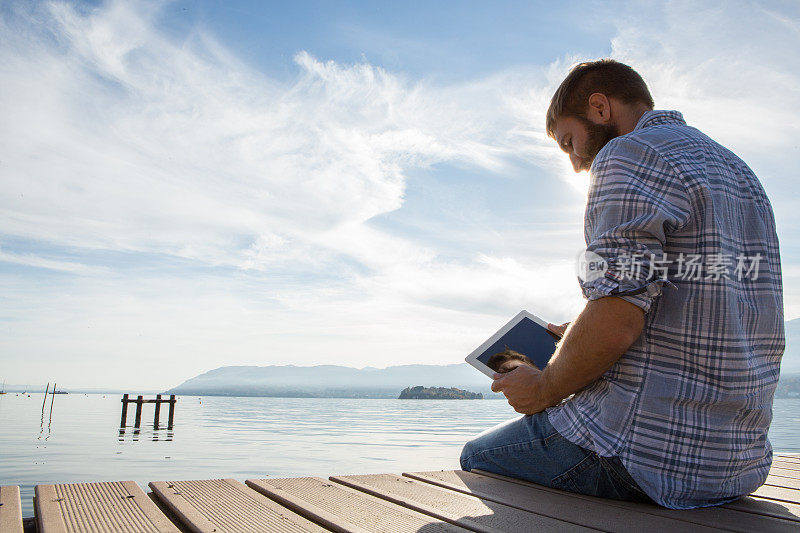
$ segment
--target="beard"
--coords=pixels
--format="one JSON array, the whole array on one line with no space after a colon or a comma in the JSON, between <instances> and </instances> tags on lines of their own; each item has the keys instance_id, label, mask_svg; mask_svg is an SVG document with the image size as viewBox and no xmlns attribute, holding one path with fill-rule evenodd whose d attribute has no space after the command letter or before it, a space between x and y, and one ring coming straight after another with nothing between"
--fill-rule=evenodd
<instances>
[{"instance_id":1,"label":"beard","mask_svg":"<svg viewBox=\"0 0 800 533\"><path fill-rule=\"evenodd\" d=\"M616 125L595 124L586 118L582 117L578 117L585 127L587 131L586 151L587 156L582 159L581 170L589 170L594 159L601 149L611 140L619 136L618 130Z\"/></svg>"}]
</instances>

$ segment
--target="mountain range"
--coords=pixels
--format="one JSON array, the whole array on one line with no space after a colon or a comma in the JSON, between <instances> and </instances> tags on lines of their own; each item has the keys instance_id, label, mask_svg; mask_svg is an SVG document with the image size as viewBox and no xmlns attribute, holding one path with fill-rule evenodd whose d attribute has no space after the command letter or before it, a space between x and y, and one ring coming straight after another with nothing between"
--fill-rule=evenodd
<instances>
[{"instance_id":1,"label":"mountain range","mask_svg":"<svg viewBox=\"0 0 800 533\"><path fill-rule=\"evenodd\" d=\"M381 369L369 367L361 369L332 365L301 367L292 365L259 367L253 366L233 366L219 368L197 376L166 392L168 394L200 395L253 396L375 398L397 398L400 391L410 386L458 388L483 393L485 397L498 396L490 391L491 380L466 363L446 365L410 365L394 366Z\"/></svg>"},{"instance_id":2,"label":"mountain range","mask_svg":"<svg viewBox=\"0 0 800 533\"><path fill-rule=\"evenodd\" d=\"M231 366L218 368L192 378L165 392L169 394L242 396L343 397L396 398L403 389L414 386L456 388L482 393L485 398L504 398L490 391L491 380L465 363L446 365L411 365L395 366L381 369L369 367L361 369L331 365L324 365L309 367L289 366ZM785 322L786 340L786 349L781 366L781 385L778 392L800 390L800 318ZM5 384L5 392L44 392L45 385L33 385ZM58 386L70 392L105 393L124 392L105 388L74 388L67 386ZM137 390L137 393L162 392Z\"/></svg>"},{"instance_id":3,"label":"mountain range","mask_svg":"<svg viewBox=\"0 0 800 533\"><path fill-rule=\"evenodd\" d=\"M169 394L198 395L304 397L373 398L396 398L403 389L414 386L456 388L482 393L485 398L504 398L501 394L491 393L491 380L466 363L446 365L411 365L393 366L381 369L370 367L361 369L332 365L323 365L304 367L291 365L279 366L231 366L218 368L192 378L165 392ZM800 372L800 318L786 322L786 351L782 362L781 375L792 382L792 390Z\"/></svg>"}]
</instances>

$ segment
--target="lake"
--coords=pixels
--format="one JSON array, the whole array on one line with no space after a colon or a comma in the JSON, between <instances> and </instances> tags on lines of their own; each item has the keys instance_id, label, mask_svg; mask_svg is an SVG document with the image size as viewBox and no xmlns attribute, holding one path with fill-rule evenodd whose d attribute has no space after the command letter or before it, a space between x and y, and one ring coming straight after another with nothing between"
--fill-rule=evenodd
<instances>
[{"instance_id":1,"label":"lake","mask_svg":"<svg viewBox=\"0 0 800 533\"><path fill-rule=\"evenodd\" d=\"M316 476L450 469L459 468L458 458L464 442L484 429L518 415L502 400L436 400L180 397L176 409L174 430L152 428L154 405L144 405L140 432L130 427L120 433L121 395L56 395L50 420L50 400L42 416L43 394L19 395L12 393L0 396L0 485L21 485L24 516L32 516L33 487L37 484L133 479L145 487L149 481L202 478L229 478ZM800 452L800 399L776 399L770 438L777 452ZM132 425L135 406L128 407L128 423ZM166 424L168 410L162 406L161 421Z\"/></svg>"}]
</instances>

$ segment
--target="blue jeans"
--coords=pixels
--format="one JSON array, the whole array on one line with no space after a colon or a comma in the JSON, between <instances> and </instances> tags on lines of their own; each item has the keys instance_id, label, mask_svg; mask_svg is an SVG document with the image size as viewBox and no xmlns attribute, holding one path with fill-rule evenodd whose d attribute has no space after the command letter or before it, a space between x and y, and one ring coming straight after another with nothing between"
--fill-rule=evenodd
<instances>
[{"instance_id":1,"label":"blue jeans","mask_svg":"<svg viewBox=\"0 0 800 533\"><path fill-rule=\"evenodd\" d=\"M559 434L550 423L546 413L542 412L535 415L528 415L508 421L481 433L465 445L460 459L462 470L479 469L571 492L619 500L646 502L652 501L631 477L617 457L602 457L569 441Z\"/></svg>"}]
</instances>

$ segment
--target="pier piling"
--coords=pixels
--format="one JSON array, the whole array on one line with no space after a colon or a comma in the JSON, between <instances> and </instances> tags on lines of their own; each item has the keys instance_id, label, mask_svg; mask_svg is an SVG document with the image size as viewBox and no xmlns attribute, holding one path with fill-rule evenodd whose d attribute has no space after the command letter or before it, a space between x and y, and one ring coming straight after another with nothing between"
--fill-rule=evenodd
<instances>
[{"instance_id":1,"label":"pier piling","mask_svg":"<svg viewBox=\"0 0 800 533\"><path fill-rule=\"evenodd\" d=\"M174 420L174 411L176 400L175 395L171 395L169 401L170 406L169 408L168 425L168 429L172 429Z\"/></svg>"},{"instance_id":2,"label":"pier piling","mask_svg":"<svg viewBox=\"0 0 800 533\"><path fill-rule=\"evenodd\" d=\"M160 412L162 403L169 403L168 424L168 429L172 429L174 422L174 414L176 399L176 395L170 395L169 399L163 398L161 394L156 395L156 399L144 399L142 395L138 395L136 399L132 399L129 394L124 394L121 401L122 407L120 422L120 428L123 429L127 426L127 412L129 403L136 403L136 410L134 424L134 428L141 428L142 404L151 403L155 404L155 411L153 423L154 429L160 429Z\"/></svg>"},{"instance_id":3,"label":"pier piling","mask_svg":"<svg viewBox=\"0 0 800 533\"><path fill-rule=\"evenodd\" d=\"M129 394L124 394L122 400L122 410L120 427L123 428L126 426L127 418L127 411L129 399Z\"/></svg>"},{"instance_id":4,"label":"pier piling","mask_svg":"<svg viewBox=\"0 0 800 533\"><path fill-rule=\"evenodd\" d=\"M49 391L49 383L48 381L47 386L46 391L45 391L42 409L42 419L43 419L45 407L46 405L46 401Z\"/></svg>"},{"instance_id":5,"label":"pier piling","mask_svg":"<svg viewBox=\"0 0 800 533\"><path fill-rule=\"evenodd\" d=\"M155 411L154 420L154 429L158 429L159 428L160 418L161 398L161 394L157 394L156 397Z\"/></svg>"},{"instance_id":6,"label":"pier piling","mask_svg":"<svg viewBox=\"0 0 800 533\"><path fill-rule=\"evenodd\" d=\"M141 415L143 403L143 395L138 395L136 402L136 407L135 422L134 427L139 428L141 424Z\"/></svg>"}]
</instances>

